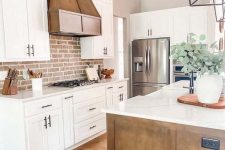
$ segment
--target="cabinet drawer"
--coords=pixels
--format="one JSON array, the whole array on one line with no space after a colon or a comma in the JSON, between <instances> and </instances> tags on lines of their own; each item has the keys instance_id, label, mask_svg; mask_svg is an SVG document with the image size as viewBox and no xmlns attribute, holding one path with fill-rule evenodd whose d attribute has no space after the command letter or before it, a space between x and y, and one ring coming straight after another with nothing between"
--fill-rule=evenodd
<instances>
[{"instance_id":1,"label":"cabinet drawer","mask_svg":"<svg viewBox=\"0 0 225 150\"><path fill-rule=\"evenodd\" d=\"M74 97L74 103L78 103L84 101L82 100L86 100L99 97L105 96L105 87L103 86L99 87L97 87L89 89L85 89L81 91L79 91L75 93L74 94L75 99Z\"/></svg>"},{"instance_id":2,"label":"cabinet drawer","mask_svg":"<svg viewBox=\"0 0 225 150\"><path fill-rule=\"evenodd\" d=\"M61 105L61 99L58 95L57 97L50 97L39 100L33 102L29 102L25 103L25 114L26 116L30 116L46 112L47 111L53 110L61 107L62 103Z\"/></svg>"},{"instance_id":3,"label":"cabinet drawer","mask_svg":"<svg viewBox=\"0 0 225 150\"><path fill-rule=\"evenodd\" d=\"M100 97L98 98L92 99L85 102L74 105L74 117L75 115L74 119L75 123L85 120L89 119L96 116L97 115L101 114L101 109L104 108L105 104L105 97Z\"/></svg>"},{"instance_id":4,"label":"cabinet drawer","mask_svg":"<svg viewBox=\"0 0 225 150\"><path fill-rule=\"evenodd\" d=\"M75 144L76 144L87 138L88 138L100 132L105 130L106 128L106 119L104 115L100 115L96 117L91 119L84 122L82 122L76 125L75 128Z\"/></svg>"},{"instance_id":5,"label":"cabinet drawer","mask_svg":"<svg viewBox=\"0 0 225 150\"><path fill-rule=\"evenodd\" d=\"M127 82L126 81L124 82L120 82L115 84L114 92L117 92L127 90Z\"/></svg>"}]
</instances>

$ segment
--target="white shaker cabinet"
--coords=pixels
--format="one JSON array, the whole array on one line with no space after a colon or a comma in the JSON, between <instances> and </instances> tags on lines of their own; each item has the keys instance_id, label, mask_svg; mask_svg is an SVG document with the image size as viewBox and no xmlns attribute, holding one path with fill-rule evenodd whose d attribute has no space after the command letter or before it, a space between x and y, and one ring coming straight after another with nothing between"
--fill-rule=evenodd
<instances>
[{"instance_id":1,"label":"white shaker cabinet","mask_svg":"<svg viewBox=\"0 0 225 150\"><path fill-rule=\"evenodd\" d=\"M63 96L63 114L64 130L64 142L65 148L68 148L74 145L75 144L74 133L74 126L73 128L74 122L73 103L74 99L73 94L70 94Z\"/></svg>"},{"instance_id":2,"label":"white shaker cabinet","mask_svg":"<svg viewBox=\"0 0 225 150\"><path fill-rule=\"evenodd\" d=\"M60 150L64 149L63 146L63 128L62 113L60 109L47 113L38 115L27 119L27 123L28 147L29 150Z\"/></svg>"},{"instance_id":3,"label":"white shaker cabinet","mask_svg":"<svg viewBox=\"0 0 225 150\"><path fill-rule=\"evenodd\" d=\"M64 144L63 127L63 123L62 112L60 109L52 112L51 112L47 118L48 118L49 122L48 121L49 126L47 132L48 130L48 140L47 138L48 144L48 149L51 150L60 150L64 149L64 145L63 142Z\"/></svg>"},{"instance_id":4,"label":"white shaker cabinet","mask_svg":"<svg viewBox=\"0 0 225 150\"><path fill-rule=\"evenodd\" d=\"M170 37L171 35L172 22L172 18L171 14L169 10L165 10L164 12L160 11L156 11L149 14L150 18L150 29L149 29L150 31L149 36L152 37Z\"/></svg>"},{"instance_id":5,"label":"white shaker cabinet","mask_svg":"<svg viewBox=\"0 0 225 150\"><path fill-rule=\"evenodd\" d=\"M30 58L27 54L28 52L29 39L28 35L29 33L28 28L27 15L27 0L19 0L21 1L15 0L1 0L2 6L2 11L3 20L0 21L3 22L3 26L4 31L3 32L4 36L2 40L5 42L5 49L4 47L5 55L5 59L10 61L11 60L21 59L21 60Z\"/></svg>"},{"instance_id":6,"label":"white shaker cabinet","mask_svg":"<svg viewBox=\"0 0 225 150\"><path fill-rule=\"evenodd\" d=\"M207 31L208 19L207 11L208 11L207 7L191 7L189 13L190 30L188 31L191 33L195 33L193 34L199 35L203 34L208 35ZM207 40L204 42L207 43Z\"/></svg>"},{"instance_id":7,"label":"white shaker cabinet","mask_svg":"<svg viewBox=\"0 0 225 150\"><path fill-rule=\"evenodd\" d=\"M120 83L113 84L106 86L106 106L110 107L110 106L114 105L118 105L121 102L125 100L127 100L127 81L122 81L124 82L118 82Z\"/></svg>"},{"instance_id":8,"label":"white shaker cabinet","mask_svg":"<svg viewBox=\"0 0 225 150\"><path fill-rule=\"evenodd\" d=\"M187 37L189 33L193 33L197 35L205 34L207 36L214 35L211 33L215 32L215 28L209 28L208 25L216 21L208 16L208 8L206 7L179 7L181 8L177 8L162 10L154 11L142 13L134 14L131 15L131 41L135 39L144 38L170 37L171 39L171 45L178 43L185 42L190 38ZM209 43L207 39L204 43Z\"/></svg>"},{"instance_id":9,"label":"white shaker cabinet","mask_svg":"<svg viewBox=\"0 0 225 150\"><path fill-rule=\"evenodd\" d=\"M100 14L102 21L102 35L100 36L87 37L81 38L81 58L84 59L103 59L112 58L114 55L114 49L113 44L114 46L113 37L113 5L112 0L93 0L93 2L97 9Z\"/></svg>"},{"instance_id":10,"label":"white shaker cabinet","mask_svg":"<svg viewBox=\"0 0 225 150\"><path fill-rule=\"evenodd\" d=\"M132 40L135 39L147 38L162 37L170 37L171 34L172 18L169 11L161 12L163 11L154 11L152 12L148 12L136 14L132 14L130 20L131 18L131 34Z\"/></svg>"},{"instance_id":11,"label":"white shaker cabinet","mask_svg":"<svg viewBox=\"0 0 225 150\"><path fill-rule=\"evenodd\" d=\"M173 12L173 34L171 39L171 43L174 44L183 42L187 41L187 36L189 32L190 34L189 29L189 12L184 8L179 8L172 10Z\"/></svg>"},{"instance_id":12,"label":"white shaker cabinet","mask_svg":"<svg viewBox=\"0 0 225 150\"><path fill-rule=\"evenodd\" d=\"M28 146L28 150L48 150L47 139L47 130L45 126L46 123L44 119L46 119L46 114L42 114L44 115L40 115L27 119L27 132Z\"/></svg>"},{"instance_id":13,"label":"white shaker cabinet","mask_svg":"<svg viewBox=\"0 0 225 150\"><path fill-rule=\"evenodd\" d=\"M150 33L150 18L149 13L139 13L137 14L132 14L130 17L131 24L130 22L131 30L131 38L133 39L148 38Z\"/></svg>"},{"instance_id":14,"label":"white shaker cabinet","mask_svg":"<svg viewBox=\"0 0 225 150\"><path fill-rule=\"evenodd\" d=\"M19 0L21 1L13 0L0 0L0 9L1 9L0 13L1 17L0 17L2 24L0 25L0 29L2 32L0 39L4 46L0 48L0 54L3 54L3 57L0 57L0 61L4 62L7 61L23 61L46 60L50 60L50 50L48 29L47 14L47 0Z\"/></svg>"},{"instance_id":15,"label":"white shaker cabinet","mask_svg":"<svg viewBox=\"0 0 225 150\"><path fill-rule=\"evenodd\" d=\"M28 0L27 2L28 6L28 10L29 34L29 40L31 51L31 59L40 60L49 60L50 58L50 46L49 39L48 26L47 7L47 1L45 0Z\"/></svg>"}]
</instances>

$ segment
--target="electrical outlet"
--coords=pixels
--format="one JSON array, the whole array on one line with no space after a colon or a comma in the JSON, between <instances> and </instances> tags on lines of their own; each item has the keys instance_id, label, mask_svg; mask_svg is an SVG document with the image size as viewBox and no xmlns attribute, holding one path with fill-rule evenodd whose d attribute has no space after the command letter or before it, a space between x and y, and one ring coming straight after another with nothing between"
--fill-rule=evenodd
<instances>
[{"instance_id":1,"label":"electrical outlet","mask_svg":"<svg viewBox=\"0 0 225 150\"><path fill-rule=\"evenodd\" d=\"M7 76L7 71L0 71L0 80L5 80L5 79Z\"/></svg>"},{"instance_id":2,"label":"electrical outlet","mask_svg":"<svg viewBox=\"0 0 225 150\"><path fill-rule=\"evenodd\" d=\"M201 144L203 148L206 148L212 150L220 150L220 140L207 138L202 138L202 140Z\"/></svg>"}]
</instances>

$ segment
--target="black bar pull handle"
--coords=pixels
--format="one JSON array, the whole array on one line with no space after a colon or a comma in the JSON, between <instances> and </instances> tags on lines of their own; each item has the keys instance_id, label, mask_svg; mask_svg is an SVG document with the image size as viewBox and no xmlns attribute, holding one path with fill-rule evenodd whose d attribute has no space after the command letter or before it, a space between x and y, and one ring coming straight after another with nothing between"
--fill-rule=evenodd
<instances>
[{"instance_id":1,"label":"black bar pull handle","mask_svg":"<svg viewBox=\"0 0 225 150\"><path fill-rule=\"evenodd\" d=\"M50 105L46 105L41 107L41 108L45 108L53 106L52 105L51 103Z\"/></svg>"},{"instance_id":2,"label":"black bar pull handle","mask_svg":"<svg viewBox=\"0 0 225 150\"><path fill-rule=\"evenodd\" d=\"M51 117L50 114L48 118L49 122L48 124L50 128L51 127L52 127Z\"/></svg>"},{"instance_id":3,"label":"black bar pull handle","mask_svg":"<svg viewBox=\"0 0 225 150\"><path fill-rule=\"evenodd\" d=\"M93 126L89 128L91 130L97 127L96 126L96 125Z\"/></svg>"},{"instance_id":4,"label":"black bar pull handle","mask_svg":"<svg viewBox=\"0 0 225 150\"><path fill-rule=\"evenodd\" d=\"M48 128L47 123L47 117L44 118L45 124L44 125L46 129Z\"/></svg>"}]
</instances>

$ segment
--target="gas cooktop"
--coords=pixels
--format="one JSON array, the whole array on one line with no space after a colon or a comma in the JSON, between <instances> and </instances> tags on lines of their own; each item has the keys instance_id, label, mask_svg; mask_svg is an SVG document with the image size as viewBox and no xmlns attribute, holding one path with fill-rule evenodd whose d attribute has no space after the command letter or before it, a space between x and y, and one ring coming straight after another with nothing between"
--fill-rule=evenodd
<instances>
[{"instance_id":1,"label":"gas cooktop","mask_svg":"<svg viewBox=\"0 0 225 150\"><path fill-rule=\"evenodd\" d=\"M93 81L83 80L71 80L69 81L64 81L51 84L51 86L60 87L67 87L72 88L82 86L91 85L97 82Z\"/></svg>"}]
</instances>

